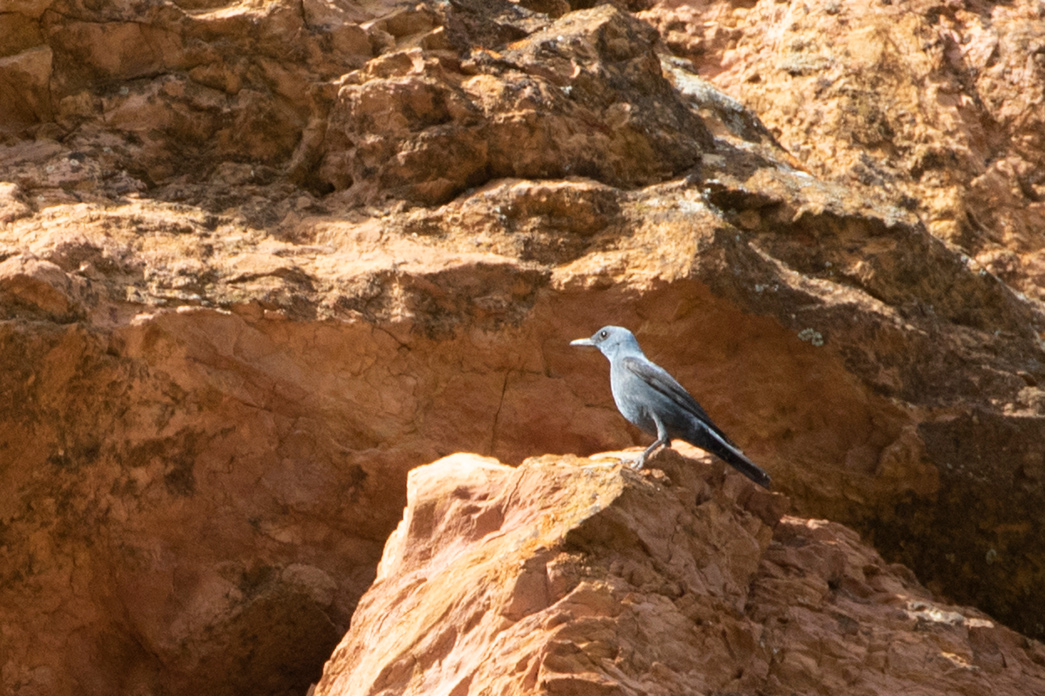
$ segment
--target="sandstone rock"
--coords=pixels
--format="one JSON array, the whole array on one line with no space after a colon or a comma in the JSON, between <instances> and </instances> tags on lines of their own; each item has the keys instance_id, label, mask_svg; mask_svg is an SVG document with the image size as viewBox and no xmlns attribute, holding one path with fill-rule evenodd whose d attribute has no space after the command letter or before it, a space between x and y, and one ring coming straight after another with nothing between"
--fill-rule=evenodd
<instances>
[{"instance_id":1,"label":"sandstone rock","mask_svg":"<svg viewBox=\"0 0 1045 696\"><path fill-rule=\"evenodd\" d=\"M0 263L0 295L4 305L16 311L23 309L59 321L69 321L81 313L82 306L77 297L78 293L73 281L55 264L37 259L29 255L16 255Z\"/></svg>"},{"instance_id":2,"label":"sandstone rock","mask_svg":"<svg viewBox=\"0 0 1045 696\"><path fill-rule=\"evenodd\" d=\"M932 233L958 246L1026 294L1045 300L1035 262L1043 249L1042 150L1044 65L1040 58L1028 58L1022 47L1043 45L1045 29L1040 3L1028 0L1000 5L955 4L933 0L890 5L824 0L793 6L768 0L754 3L656 3L641 15L659 27L670 50L693 61L699 73L756 111L786 147L814 172L865 188L872 197L883 192L919 213ZM1017 254L1014 265L992 263L1001 248Z\"/></svg>"},{"instance_id":3,"label":"sandstone rock","mask_svg":"<svg viewBox=\"0 0 1045 696\"><path fill-rule=\"evenodd\" d=\"M649 183L693 167L709 141L702 122L683 106L662 75L649 28L611 4L572 13L531 33L522 27L537 20L519 11L510 21L519 40L507 46L483 46L480 33L491 19L480 8L464 3L446 21L453 30L474 22L481 28L455 31L454 41L478 46L462 64L415 48L389 54L368 64L365 70L347 75L332 111L319 175L334 189L355 188L363 199L389 195L429 204L446 202L468 188L502 177L555 178L576 174L621 187Z\"/></svg>"},{"instance_id":4,"label":"sandstone rock","mask_svg":"<svg viewBox=\"0 0 1045 696\"><path fill-rule=\"evenodd\" d=\"M1041 61L1026 61L1015 46L1045 32L1039 5L1027 2L984 9L933 2L882 7L853 3L824 2L795 6L761 1L750 7L727 3L708 7L664 2L640 14L660 28L673 52L691 60L694 71L754 109L778 139L811 171L863 191L868 200L887 198L917 214L929 231L963 253L962 259L980 278L1003 280L1017 290L1040 300L1041 206L1033 172L1041 169L1040 124L1042 109L1019 106L1039 101ZM1019 587L1026 565L1006 547L1007 533L985 535L972 529L1021 527L1032 514L1021 501L1028 489L1039 490L1034 473L1026 481L1019 467L1038 468L1042 424L1038 416L1014 406L1007 411L1025 413L1028 438L1011 450L1015 429L973 405L936 396L927 399L944 408L917 428L931 451L951 437L982 443L974 461L940 454L935 467L943 476L934 511L917 524L893 523L910 516L917 505L881 515L871 525L880 548L912 565L923 578L940 578L938 588L1004 616L1023 616L1025 602L1036 603L1030 591L1010 600L989 597L981 579L1011 572L1006 582ZM876 389L897 378L919 393L918 402L941 385L952 394L975 392L972 382L962 388L948 378L924 380L899 377L894 367L876 361ZM980 478L995 488L972 501L962 475L972 467L987 472ZM939 303L924 296L914 304L886 300L908 317L911 311L937 312ZM983 306L982 301L956 295L951 317L966 325L968 309ZM939 527L959 530L941 547L914 542ZM845 351L850 369L866 361L858 342ZM736 225L744 229L743 210L763 206L751 201L737 206ZM1045 622L1013 619L1037 636ZM837 261L821 257L821 273L835 273ZM976 560L966 564L951 560L969 554L971 540ZM1007 571L984 559L1002 554ZM922 361L918 372L941 356ZM971 347L968 335L956 341ZM1027 385L1040 381L1028 373Z\"/></svg>"},{"instance_id":5,"label":"sandstone rock","mask_svg":"<svg viewBox=\"0 0 1045 696\"><path fill-rule=\"evenodd\" d=\"M54 0L11 0L5 4L5 11L17 15L22 15L32 19L39 18L54 2Z\"/></svg>"},{"instance_id":6,"label":"sandstone rock","mask_svg":"<svg viewBox=\"0 0 1045 696\"><path fill-rule=\"evenodd\" d=\"M10 183L4 182L0 184L0 223L6 223L22 217L32 214L32 210L27 204L21 191L17 185Z\"/></svg>"},{"instance_id":7,"label":"sandstone rock","mask_svg":"<svg viewBox=\"0 0 1045 696\"><path fill-rule=\"evenodd\" d=\"M931 3L885 28L907 55L922 55L912 36L961 18L982 77L1001 56L1026 93L998 89L982 148L971 122L957 120L947 84L921 105L915 135L961 154L937 158L894 124L876 141L866 93L888 95L896 77L893 43L877 42L884 60L860 62L861 93L833 81L819 102L800 59L811 51L772 38L812 25L821 44L864 60L859 33L834 41L832 31L876 21L862 6L811 6L810 25L799 6L714 4L631 13L622 5L573 12L567 3L217 2L105 3L55 0L23 3L0 30L3 60L51 51L49 78L19 83L12 110L46 93L48 106L5 135L0 154L4 182L0 253L7 272L0 310L0 691L22 696L133 692L300 693L315 679L372 579L385 541L401 516L408 470L457 451L476 451L513 464L545 452L584 454L646 442L612 407L604 364L571 350L566 342L611 321L636 329L652 358L669 367L793 500L796 514L845 522L936 590L1035 636L1045 635L1045 542L1037 532L1045 499L1043 312L1027 282L1042 270L1041 256L993 211L1034 223L1036 19L1016 2L975 18ZM954 193L983 226L981 248L939 224ZM788 64L761 83L708 67L715 58ZM706 53L688 49L674 32L707 37ZM987 197L962 194L971 176Z\"/></svg>"},{"instance_id":8,"label":"sandstone rock","mask_svg":"<svg viewBox=\"0 0 1045 696\"><path fill-rule=\"evenodd\" d=\"M8 11L5 5L5 21L0 27L0 56L10 57L32 48L41 46L43 40L38 23L34 18L22 13L16 13Z\"/></svg>"},{"instance_id":9,"label":"sandstone rock","mask_svg":"<svg viewBox=\"0 0 1045 696\"><path fill-rule=\"evenodd\" d=\"M457 454L411 471L403 520L386 545L374 585L360 601L351 628L327 664L315 693L322 696L361 694L611 694L750 693L779 694L894 693L911 690L927 694L1025 693L1045 688L1045 651L973 609L946 604L920 586L906 567L887 564L850 529L827 521L781 516L788 503L782 496L763 492L709 462L669 453L657 458L663 470L637 474L620 467L618 459L534 458L513 469L488 458Z\"/></svg>"},{"instance_id":10,"label":"sandstone rock","mask_svg":"<svg viewBox=\"0 0 1045 696\"><path fill-rule=\"evenodd\" d=\"M52 120L53 114L49 82L51 78L53 55L52 50L45 45L27 49L14 55L0 58L0 129L0 133L15 132Z\"/></svg>"}]
</instances>

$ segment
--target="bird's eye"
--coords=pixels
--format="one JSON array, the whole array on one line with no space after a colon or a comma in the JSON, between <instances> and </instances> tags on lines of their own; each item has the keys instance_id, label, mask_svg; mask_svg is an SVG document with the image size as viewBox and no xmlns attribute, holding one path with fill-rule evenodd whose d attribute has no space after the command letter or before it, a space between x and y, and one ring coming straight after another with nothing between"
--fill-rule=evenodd
<instances>
[{"instance_id":1,"label":"bird's eye","mask_svg":"<svg viewBox=\"0 0 1045 696\"><path fill-rule=\"evenodd\" d=\"M599 333L599 337L603 339L607 338L608 334L607 330L603 330Z\"/></svg>"}]
</instances>

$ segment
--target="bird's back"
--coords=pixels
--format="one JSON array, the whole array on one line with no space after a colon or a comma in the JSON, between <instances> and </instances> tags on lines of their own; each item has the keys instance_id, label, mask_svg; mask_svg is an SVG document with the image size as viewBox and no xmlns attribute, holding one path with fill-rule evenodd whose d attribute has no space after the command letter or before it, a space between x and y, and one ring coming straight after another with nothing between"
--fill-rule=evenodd
<instances>
[{"instance_id":1,"label":"bird's back","mask_svg":"<svg viewBox=\"0 0 1045 696\"><path fill-rule=\"evenodd\" d=\"M699 403L689 394L687 390L664 369L640 355L625 355L611 362L611 388L618 407L627 419L647 432L656 433L656 427L651 414L656 414L666 428L671 437L691 441L689 436L695 429L708 428L729 444L733 444L723 432L715 425Z\"/></svg>"}]
</instances>

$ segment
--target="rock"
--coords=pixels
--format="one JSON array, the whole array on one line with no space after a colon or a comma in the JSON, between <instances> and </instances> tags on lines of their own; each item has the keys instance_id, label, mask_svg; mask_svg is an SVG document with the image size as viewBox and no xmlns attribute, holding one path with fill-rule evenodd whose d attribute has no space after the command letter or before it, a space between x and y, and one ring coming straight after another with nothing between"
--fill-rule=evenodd
<instances>
[{"instance_id":1,"label":"rock","mask_svg":"<svg viewBox=\"0 0 1045 696\"><path fill-rule=\"evenodd\" d=\"M17 133L33 126L53 120L53 108L49 86L52 70L53 53L49 46L31 47L12 56L0 57L0 125L0 135L7 133Z\"/></svg>"},{"instance_id":2,"label":"rock","mask_svg":"<svg viewBox=\"0 0 1045 696\"><path fill-rule=\"evenodd\" d=\"M1043 272L1035 241L1035 42L1041 23L1021 1L978 15L939 2L882 22L856 5L723 4L630 11L618 3L573 11L566 2L351 3L332 1L102 3L19 1L0 23L0 56L11 65L50 54L49 76L31 70L0 109L42 104L1 136L0 260L5 270L0 311L0 605L10 607L0 637L0 692L24 696L130 692L303 693L345 631L406 503L407 471L454 452L475 451L514 465L544 452L584 454L648 443L613 408L604 362L574 352L567 343L610 321L635 329L651 357L672 370L793 501L795 515L847 524L940 595L975 606L1033 638L1045 635L1045 542L1037 531L1045 501L1044 312L1028 282ZM955 74L993 88L990 107L961 80L935 84L908 131L885 97L918 92L922 73L929 82ZM820 50L852 58L816 68ZM970 42L936 41L949 24Z\"/></svg>"},{"instance_id":3,"label":"rock","mask_svg":"<svg viewBox=\"0 0 1045 696\"><path fill-rule=\"evenodd\" d=\"M5 6L5 11L15 15L22 15L32 19L39 18L54 2L54 0L10 0Z\"/></svg>"},{"instance_id":4,"label":"rock","mask_svg":"<svg viewBox=\"0 0 1045 696\"><path fill-rule=\"evenodd\" d=\"M656 457L657 469L638 474L621 467L617 458L541 457L513 469L488 458L458 453L410 472L405 515L386 545L375 582L358 604L350 629L325 667L316 696L363 694L504 693L638 694L669 693L881 693L914 690L928 694L1024 693L1045 687L1044 651L974 609L947 604L920 586L906 567L887 564L848 528L828 521L785 516L786 498L758 490L718 465L668 452Z\"/></svg>"},{"instance_id":5,"label":"rock","mask_svg":"<svg viewBox=\"0 0 1045 696\"><path fill-rule=\"evenodd\" d=\"M1045 245L1043 230L1042 134L1045 130L1042 103L1045 65L1039 58L1027 59L1022 47L1045 41L1040 2L1024 0L985 10L933 0L883 6L832 0L818 0L795 8L768 0L747 5L723 3L707 9L681 3L655 3L640 15L658 26L674 54L691 59L701 75L757 112L769 128L812 172L866 189L869 196L886 195L917 211L931 232L953 244L1028 295L1043 299L1038 260ZM1003 248L1015 254L1013 265L993 262Z\"/></svg>"},{"instance_id":6,"label":"rock","mask_svg":"<svg viewBox=\"0 0 1045 696\"><path fill-rule=\"evenodd\" d=\"M77 297L77 291L72 280L55 264L35 258L30 255L16 255L0 263L0 296L4 305L17 311L21 309L59 321L70 321L80 315L83 308Z\"/></svg>"},{"instance_id":7,"label":"rock","mask_svg":"<svg viewBox=\"0 0 1045 696\"><path fill-rule=\"evenodd\" d=\"M386 55L345 78L330 116L320 175L334 190L354 187L364 200L387 195L430 204L446 202L467 189L503 177L556 178L575 174L618 186L633 186L659 180L694 166L710 141L702 122L683 106L662 75L649 28L611 4L569 14L526 36L524 13L511 24L521 39L503 48L503 56L480 50L460 65L417 48ZM466 3L445 20L451 28L489 22L485 12ZM456 36L456 42L482 43L474 35Z\"/></svg>"},{"instance_id":8,"label":"rock","mask_svg":"<svg viewBox=\"0 0 1045 696\"><path fill-rule=\"evenodd\" d=\"M702 11L687 5L656 4L639 14L659 27L675 55L691 60L692 70L757 112L774 136L813 173L916 213L928 231L957 251L973 273L1041 301L1042 211L1040 183L1033 172L1042 170L1042 109L1022 105L1041 101L1042 61L1025 59L1017 45L1040 44L1045 30L1039 3L1021 2L985 13L941 2L880 7L826 0L794 8L774 2L757 2L749 9L726 3ZM939 393L929 399L942 409L918 426L918 435L940 476L941 487L922 522L909 524L916 505L880 514L867 529L875 528L875 543L892 558L905 561L951 596L973 602L1041 637L1045 621L1024 621L1027 603L1037 603L1029 589L1012 598L991 597L982 581L985 576L1020 587L1024 564L1006 547L1007 533L985 535L972 529L1018 529L1034 515L1021 499L1039 490L1035 473L1025 478L1021 467L1036 471L1044 460L1036 440L1044 433L1039 415L1014 406L1007 410L1028 428L1026 439L1009 451L1015 429L1009 418L979 411L970 401L963 405ZM982 444L973 459L942 454L949 437ZM910 311L939 311L940 303L923 295L920 300L886 301L908 316ZM970 496L964 474L974 467L993 490ZM954 545L916 542L942 526L954 530ZM876 390L899 375L876 359ZM856 344L845 350L850 368L864 361ZM927 350L919 371L949 352ZM964 325L971 316L952 303L952 320ZM837 273L838 261L821 257L822 273ZM944 390L954 394L972 392L951 382ZM933 473L917 474L929 490ZM992 553L1007 560L987 564L984 559ZM734 225L743 229L747 221L740 216L740 204ZM929 382L919 382L923 395L934 390ZM918 455L904 470L919 471ZM917 380L899 376L899 381L913 386ZM969 564L955 560L969 553ZM969 298L965 307L981 304Z\"/></svg>"},{"instance_id":9,"label":"rock","mask_svg":"<svg viewBox=\"0 0 1045 696\"><path fill-rule=\"evenodd\" d=\"M2 182L0 185L0 223L7 223L12 221L32 214L32 209L25 201L21 191L17 185L12 183Z\"/></svg>"}]
</instances>

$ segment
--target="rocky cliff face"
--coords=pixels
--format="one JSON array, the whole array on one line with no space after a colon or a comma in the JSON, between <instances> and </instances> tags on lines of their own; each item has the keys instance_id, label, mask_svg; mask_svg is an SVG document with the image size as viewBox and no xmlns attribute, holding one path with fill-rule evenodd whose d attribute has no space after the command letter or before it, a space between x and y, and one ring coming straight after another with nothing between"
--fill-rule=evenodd
<instances>
[{"instance_id":1,"label":"rocky cliff face","mask_svg":"<svg viewBox=\"0 0 1045 696\"><path fill-rule=\"evenodd\" d=\"M1045 209L1043 81L1043 10L1040 3L917 2L868 4L844 2L788 3L657 3L641 16L660 28L672 53L694 60L704 76L757 112L778 138L810 171L868 192L885 191L890 199L917 212L921 221L936 236L958 246L984 268L1026 294L1042 300L1044 283L1042 233Z\"/></svg>"},{"instance_id":2,"label":"rocky cliff face","mask_svg":"<svg viewBox=\"0 0 1045 696\"><path fill-rule=\"evenodd\" d=\"M793 501L795 513L850 524L891 561L907 563L926 586L1033 637L1044 636L1045 371L1040 276L1042 240L1041 48L1045 25L1037 4L679 3L458 2L407 4L318 0L264 2L19 0L0 8L0 606L0 686L15 694L130 693L301 693L344 633L406 503L407 471L456 451L475 451L511 464L548 452L584 454L646 442L615 413L602 360L570 351L567 342L611 321L634 329L651 357L672 370ZM757 566L773 553L760 536ZM858 650L854 632L841 631L847 650Z\"/></svg>"}]
</instances>

